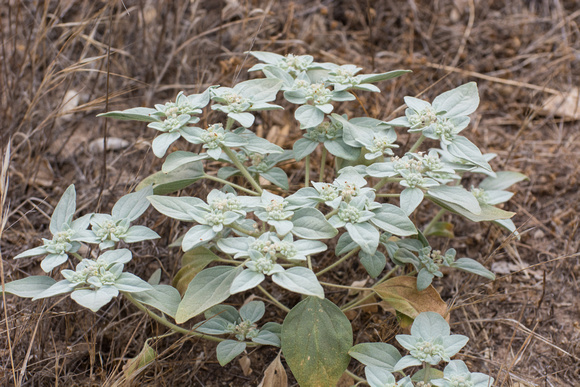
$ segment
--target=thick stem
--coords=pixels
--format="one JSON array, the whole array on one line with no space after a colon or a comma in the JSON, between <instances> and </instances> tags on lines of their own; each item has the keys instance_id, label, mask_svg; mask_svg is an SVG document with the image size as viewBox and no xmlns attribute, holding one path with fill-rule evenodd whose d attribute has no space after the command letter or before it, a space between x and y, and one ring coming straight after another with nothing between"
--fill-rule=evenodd
<instances>
[{"instance_id":1,"label":"thick stem","mask_svg":"<svg viewBox=\"0 0 580 387\"><path fill-rule=\"evenodd\" d=\"M248 189L236 184L212 175L204 174L203 177L204 178L221 183L225 185L229 185L234 188L240 191L247 193L251 195L257 196L261 195L256 192Z\"/></svg>"},{"instance_id":2,"label":"thick stem","mask_svg":"<svg viewBox=\"0 0 580 387\"><path fill-rule=\"evenodd\" d=\"M441 218L445 213L447 211L444 209L440 209L439 211L428 224L423 231L423 234L425 235L429 234L428 233Z\"/></svg>"},{"instance_id":3,"label":"thick stem","mask_svg":"<svg viewBox=\"0 0 580 387\"><path fill-rule=\"evenodd\" d=\"M343 289L353 290L360 291L368 290L368 288L360 287L348 286L335 284L321 281L318 282L323 286L332 287Z\"/></svg>"},{"instance_id":4,"label":"thick stem","mask_svg":"<svg viewBox=\"0 0 580 387\"><path fill-rule=\"evenodd\" d=\"M410 153L415 152L426 138L422 133L421 136L417 140L413 146L409 149L408 153Z\"/></svg>"},{"instance_id":5,"label":"thick stem","mask_svg":"<svg viewBox=\"0 0 580 387\"><path fill-rule=\"evenodd\" d=\"M288 313L289 311L290 313L290 309L284 305L273 296L261 286L259 285L256 287L269 299L277 306L281 309Z\"/></svg>"},{"instance_id":6,"label":"thick stem","mask_svg":"<svg viewBox=\"0 0 580 387\"><path fill-rule=\"evenodd\" d=\"M400 197L400 194L376 194L376 197L383 198L389 198L393 197L395 198Z\"/></svg>"},{"instance_id":7,"label":"thick stem","mask_svg":"<svg viewBox=\"0 0 580 387\"><path fill-rule=\"evenodd\" d=\"M307 155L305 158L305 178L304 185L305 187L309 187L310 177L310 155Z\"/></svg>"},{"instance_id":8,"label":"thick stem","mask_svg":"<svg viewBox=\"0 0 580 387\"><path fill-rule=\"evenodd\" d=\"M390 182L397 182L402 180L402 178L398 178L386 177L384 178L383 178L372 188L376 191L377 191L385 185Z\"/></svg>"},{"instance_id":9,"label":"thick stem","mask_svg":"<svg viewBox=\"0 0 580 387\"><path fill-rule=\"evenodd\" d=\"M242 174L248 181L253 187L258 194L261 195L263 191L260 185L255 180L248 171L245 167L231 150L226 145L221 144L220 147L226 154L237 168L239 169Z\"/></svg>"},{"instance_id":10,"label":"thick stem","mask_svg":"<svg viewBox=\"0 0 580 387\"><path fill-rule=\"evenodd\" d=\"M348 370L345 370L344 372L356 381L359 382L366 382L366 380L365 379L358 376Z\"/></svg>"},{"instance_id":11,"label":"thick stem","mask_svg":"<svg viewBox=\"0 0 580 387\"><path fill-rule=\"evenodd\" d=\"M341 258L329 266L316 273L317 278L318 277L330 270L339 265L343 262L350 258L354 255L360 251L360 247L357 247Z\"/></svg>"},{"instance_id":12,"label":"thick stem","mask_svg":"<svg viewBox=\"0 0 580 387\"><path fill-rule=\"evenodd\" d=\"M247 235L256 237L259 236L259 233L248 230L241 227L234 222L226 226Z\"/></svg>"},{"instance_id":13,"label":"thick stem","mask_svg":"<svg viewBox=\"0 0 580 387\"><path fill-rule=\"evenodd\" d=\"M319 181L321 182L324 182L324 174L326 162L327 151L325 147L322 148L322 153L320 163Z\"/></svg>"},{"instance_id":14,"label":"thick stem","mask_svg":"<svg viewBox=\"0 0 580 387\"><path fill-rule=\"evenodd\" d=\"M228 118L226 123L226 127L225 130L228 131L232 128L233 125L235 120L229 117Z\"/></svg>"}]
</instances>

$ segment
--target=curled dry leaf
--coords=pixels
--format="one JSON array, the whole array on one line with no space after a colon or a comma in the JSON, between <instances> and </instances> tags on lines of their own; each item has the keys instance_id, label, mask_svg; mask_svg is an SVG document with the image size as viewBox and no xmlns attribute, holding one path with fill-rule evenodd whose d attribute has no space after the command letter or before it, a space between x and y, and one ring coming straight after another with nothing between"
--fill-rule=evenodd
<instances>
[{"instance_id":1,"label":"curled dry leaf","mask_svg":"<svg viewBox=\"0 0 580 387\"><path fill-rule=\"evenodd\" d=\"M120 150L126 148L130 145L129 141L119 138L113 137L109 137L106 141L106 147L107 151L112 150ZM91 153L101 153L105 150L103 138L99 138L90 142L88 147Z\"/></svg>"},{"instance_id":2,"label":"curled dry leaf","mask_svg":"<svg viewBox=\"0 0 580 387\"><path fill-rule=\"evenodd\" d=\"M268 367L264 373L264 377L258 387L288 387L288 380L286 372L281 362L280 357L281 353L280 351L278 355L274 360Z\"/></svg>"},{"instance_id":3,"label":"curled dry leaf","mask_svg":"<svg viewBox=\"0 0 580 387\"><path fill-rule=\"evenodd\" d=\"M538 109L538 113L545 115L552 115L556 117L562 118L567 121L573 121L580 120L580 89L576 87L570 90L569 92L558 95L553 95L547 99L543 106Z\"/></svg>"}]
</instances>

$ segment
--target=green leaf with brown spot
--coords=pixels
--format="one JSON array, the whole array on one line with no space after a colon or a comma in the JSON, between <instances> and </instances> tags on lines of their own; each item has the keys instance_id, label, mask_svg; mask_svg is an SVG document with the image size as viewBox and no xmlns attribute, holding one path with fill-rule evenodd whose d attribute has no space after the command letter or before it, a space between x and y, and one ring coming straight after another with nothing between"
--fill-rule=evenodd
<instances>
[{"instance_id":1,"label":"green leaf with brown spot","mask_svg":"<svg viewBox=\"0 0 580 387\"><path fill-rule=\"evenodd\" d=\"M286 317L282 326L281 347L287 362L296 379L301 386L318 387L334 387L349 364L350 358L347 351L352 347L353 341L352 327L348 319L340 309L335 304L328 300L315 297L308 297L293 308Z\"/></svg>"}]
</instances>

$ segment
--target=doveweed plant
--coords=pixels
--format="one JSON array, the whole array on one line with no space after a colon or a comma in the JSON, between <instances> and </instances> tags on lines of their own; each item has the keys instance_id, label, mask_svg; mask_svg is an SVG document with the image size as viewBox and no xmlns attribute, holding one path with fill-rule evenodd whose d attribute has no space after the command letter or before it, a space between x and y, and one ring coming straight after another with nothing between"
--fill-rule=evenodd
<instances>
[{"instance_id":1,"label":"doveweed plant","mask_svg":"<svg viewBox=\"0 0 580 387\"><path fill-rule=\"evenodd\" d=\"M407 96L405 115L388 122L368 117L350 117L335 112L336 102L356 101L358 92L381 92L375 83L408 74L406 69L367 75L357 66L314 62L313 56L282 56L267 52L249 52L261 62L248 70L265 75L230 87L211 86L201 94L187 95L181 91L173 101L150 108L141 107L104 113L101 117L148 122L147 127L159 132L151 143L154 156L165 159L162 170L144 179L134 192L119 198L109 214L92 213L77 217L75 186L68 187L53 211L49 229L53 239L43 239L42 245L20 253L15 259L42 257L41 267L49 276L32 276L6 284L6 292L35 300L69 293L74 302L95 312L120 295L161 324L178 333L216 341L218 363L227 364L252 346L278 346L301 386L334 386L345 371L361 384L365 380L346 370L352 356L365 366L366 381L371 387L403 386L483 387L493 385L493 377L470 372L464 362L452 359L469 341L464 335L451 335L445 303L432 285L453 268L494 281L494 274L472 258L458 257L453 247L443 252L430 247L430 237L453 237L452 225L440 219L448 212L475 222L490 221L516 234L512 214L495 206L509 200L513 194L505 189L526 178L516 172L494 172L488 162L496 155L483 153L462 134L479 103L478 88L473 81L439 95L431 102ZM124 266L134 258L129 247L133 243L160 238L155 231L135 223L151 204L160 214L191 225L171 246L183 249L181 268L169 285L160 283L160 271L147 280L125 271ZM379 299L392 305L403 327L410 327L410 333L395 336L404 356L390 343L360 343L353 346L353 331L346 312ZM302 137L286 150L254 134L255 112L283 109L277 102L292 110ZM215 187L205 198L174 194L202 179L212 180ZM440 209L428 224L416 225L410 218L428 200ZM353 286L339 269L347 265L370 277L367 287ZM290 187L286 170L279 165L303 166L303 185ZM237 309L227 304L229 297L240 292L254 300ZM278 308L285 317L282 323L264 320L266 308ZM209 105L224 121L199 125ZM338 305L325 297L328 290L347 292ZM397 135L406 129L413 143L405 150ZM207 161L221 166L214 174L205 169ZM466 188L460 184L466 177L480 185ZM420 150L425 141L435 147Z\"/></svg>"}]
</instances>

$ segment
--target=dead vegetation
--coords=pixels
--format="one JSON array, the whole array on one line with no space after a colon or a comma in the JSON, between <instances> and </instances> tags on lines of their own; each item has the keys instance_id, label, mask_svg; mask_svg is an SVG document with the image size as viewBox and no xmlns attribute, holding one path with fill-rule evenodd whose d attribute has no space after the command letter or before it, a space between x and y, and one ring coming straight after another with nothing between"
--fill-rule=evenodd
<instances>
[{"instance_id":1,"label":"dead vegetation","mask_svg":"<svg viewBox=\"0 0 580 387\"><path fill-rule=\"evenodd\" d=\"M383 95L360 94L369 115L381 119L392 118L404 95L421 95L427 98L472 79L478 82L482 101L467 135L485 151L499 154L492 166L525 173L531 179L521 185L507 208L518 213L514 220L521 230L519 240L488 224L471 224L454 217L456 239L452 247L494 269L499 278L490 285L458 273L436 286L453 307L453 330L471 337L462 357L471 367L494 376L498 386L571 386L580 384L580 234L579 157L580 11L575 0L455 1L334 0L280 2L263 0L187 1L6 1L0 4L0 123L0 144L4 155L0 185L0 241L3 283L41 272L35 259L11 260L18 253L35 245L45 234L53 207L68 184L76 183L80 211L106 209L162 164L149 151L153 133L143 125L95 119L96 114L109 110L152 105L172 98L181 90L195 94L211 84L229 85L248 75L245 71L253 62L243 53L249 49L314 55L318 61L358 64L368 72L407 68L414 73L380 85ZM116 300L96 314L81 309L67 297L36 302L4 296L0 321L0 378L4 385L143 385L178 386L257 385L277 352L263 348L249 354L249 362L235 362L223 369L216 363L213 344L174 336L157 338L149 343L159 354L153 363L127 381L122 367L140 352L146 339L166 331L123 300ZM161 266L165 282L179 270L179 251L164 247L181 231L177 223L150 216L151 226L165 237L158 244L146 243L134 250L133 272L145 278ZM392 339L397 329L391 314L378 307L375 314L363 310L352 316L356 342ZM298 135L286 113L263 116L256 130L283 146ZM357 267L343 267L349 278L364 279ZM351 114L365 114L357 104L344 105ZM296 170L291 175L296 189L302 176ZM207 190L203 184L191 189Z\"/></svg>"}]
</instances>

